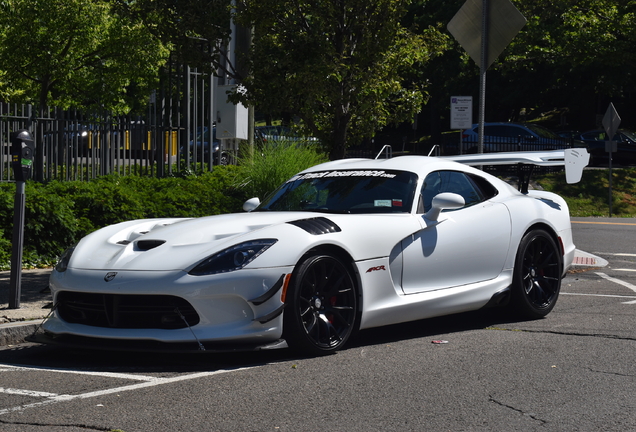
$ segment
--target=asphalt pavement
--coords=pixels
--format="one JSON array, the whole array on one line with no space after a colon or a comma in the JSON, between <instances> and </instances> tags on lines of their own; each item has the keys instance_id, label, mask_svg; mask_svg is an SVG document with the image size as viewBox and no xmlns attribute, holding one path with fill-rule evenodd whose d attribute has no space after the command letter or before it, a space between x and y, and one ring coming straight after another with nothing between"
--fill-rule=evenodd
<instances>
[{"instance_id":1,"label":"asphalt pavement","mask_svg":"<svg viewBox=\"0 0 636 432\"><path fill-rule=\"evenodd\" d=\"M52 300L48 286L48 280L52 269L38 269L34 270L23 270L21 278L20 299L20 307L15 309L9 309L9 302L11 287L9 271L0 272L0 346L14 345L24 342L24 338L37 331L43 321L51 312ZM577 250L573 264L573 268L582 267L605 267L608 263L602 258L583 251Z\"/></svg>"}]
</instances>

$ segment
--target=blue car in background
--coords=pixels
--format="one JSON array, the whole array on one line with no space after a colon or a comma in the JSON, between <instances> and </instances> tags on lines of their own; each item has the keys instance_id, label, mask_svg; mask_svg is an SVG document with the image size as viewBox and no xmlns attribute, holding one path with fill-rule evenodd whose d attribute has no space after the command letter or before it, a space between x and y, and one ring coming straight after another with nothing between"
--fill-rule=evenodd
<instances>
[{"instance_id":1,"label":"blue car in background","mask_svg":"<svg viewBox=\"0 0 636 432\"><path fill-rule=\"evenodd\" d=\"M567 148L571 146L571 141L558 135L552 131L546 128L535 124L523 123L491 122L493 123L484 123L484 152L536 151L553 150ZM464 153L476 153L477 149L479 132L479 124L474 124L471 128L464 131L462 137Z\"/></svg>"},{"instance_id":2,"label":"blue car in background","mask_svg":"<svg viewBox=\"0 0 636 432\"><path fill-rule=\"evenodd\" d=\"M591 165L604 165L609 163L609 154L606 149L606 144L608 141L607 133L603 130L591 130L581 134L580 138L585 144L590 154ZM613 140L617 142L617 151L612 154L612 161L621 165L632 165L636 164L636 133L625 130L618 130Z\"/></svg>"}]
</instances>

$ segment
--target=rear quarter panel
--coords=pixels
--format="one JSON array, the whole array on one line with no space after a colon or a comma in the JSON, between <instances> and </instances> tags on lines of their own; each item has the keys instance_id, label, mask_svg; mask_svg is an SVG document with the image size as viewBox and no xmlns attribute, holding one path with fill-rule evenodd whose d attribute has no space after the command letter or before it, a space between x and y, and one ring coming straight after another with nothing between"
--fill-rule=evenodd
<instances>
[{"instance_id":1,"label":"rear quarter panel","mask_svg":"<svg viewBox=\"0 0 636 432\"><path fill-rule=\"evenodd\" d=\"M521 195L511 198L505 202L511 212L513 244L519 244L523 235L529 231L533 226L542 225L551 230L556 236L560 237L564 249L563 266L563 274L570 267L574 257L575 246L573 242L569 211L568 205L563 198L551 192L530 190L527 195ZM510 254L509 269L514 266L516 252Z\"/></svg>"}]
</instances>

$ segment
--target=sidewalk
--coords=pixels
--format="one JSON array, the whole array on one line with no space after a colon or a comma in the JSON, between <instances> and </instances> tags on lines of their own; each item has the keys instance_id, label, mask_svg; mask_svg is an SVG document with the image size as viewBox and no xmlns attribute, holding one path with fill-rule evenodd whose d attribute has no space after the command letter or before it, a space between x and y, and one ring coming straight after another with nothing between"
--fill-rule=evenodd
<instances>
[{"instance_id":1,"label":"sidewalk","mask_svg":"<svg viewBox=\"0 0 636 432\"><path fill-rule=\"evenodd\" d=\"M48 280L51 270L47 269L23 270L22 277L20 309L8 309L10 285L10 271L0 272L0 346L12 345L22 343L25 337L34 332L51 310L52 301L48 288ZM573 264L573 268L598 267L604 267L609 263L601 258L585 252L577 250Z\"/></svg>"},{"instance_id":2,"label":"sidewalk","mask_svg":"<svg viewBox=\"0 0 636 432\"><path fill-rule=\"evenodd\" d=\"M12 345L23 342L24 337L34 332L45 317L49 314L51 306L51 297L48 287L48 280L52 269L39 269L35 270L23 270L22 277L20 304L20 309L8 309L10 290L10 271L0 271L0 346Z\"/></svg>"}]
</instances>

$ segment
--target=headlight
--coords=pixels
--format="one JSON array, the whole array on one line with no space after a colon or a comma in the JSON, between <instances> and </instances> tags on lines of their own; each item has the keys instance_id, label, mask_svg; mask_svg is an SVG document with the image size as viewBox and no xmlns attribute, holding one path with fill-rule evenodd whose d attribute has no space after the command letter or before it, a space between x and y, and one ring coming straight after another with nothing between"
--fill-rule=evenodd
<instances>
[{"instance_id":1,"label":"headlight","mask_svg":"<svg viewBox=\"0 0 636 432\"><path fill-rule=\"evenodd\" d=\"M60 257L54 269L58 272L65 272L68 266L71 257L74 251L75 247L75 246L72 247L67 249Z\"/></svg>"},{"instance_id":2,"label":"headlight","mask_svg":"<svg viewBox=\"0 0 636 432\"><path fill-rule=\"evenodd\" d=\"M243 243L233 246L222 251L207 258L193 268L188 274L197 276L217 274L218 273L225 273L241 269L250 263L270 247L278 241L275 239L263 239L261 240L256 240Z\"/></svg>"}]
</instances>

